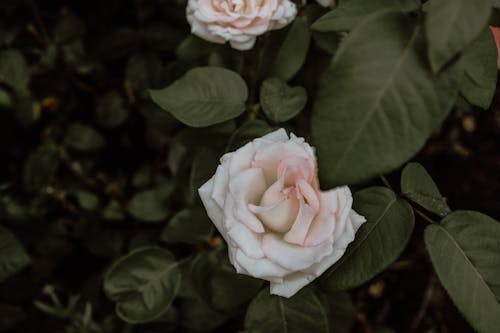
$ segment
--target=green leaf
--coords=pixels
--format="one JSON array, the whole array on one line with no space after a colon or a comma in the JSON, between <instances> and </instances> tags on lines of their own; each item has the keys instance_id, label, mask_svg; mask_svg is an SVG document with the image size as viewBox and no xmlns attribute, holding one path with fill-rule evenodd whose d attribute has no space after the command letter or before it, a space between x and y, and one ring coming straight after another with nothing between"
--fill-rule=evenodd
<instances>
[{"instance_id":1,"label":"green leaf","mask_svg":"<svg viewBox=\"0 0 500 333\"><path fill-rule=\"evenodd\" d=\"M252 333L280 333L284 332L291 333L301 333L305 332L330 333L330 328L329 315L318 297L314 294L312 290L307 288L300 291L291 298L284 298L279 296L271 295L269 289L265 288L253 299L248 308L245 319L245 332Z\"/></svg>"},{"instance_id":2,"label":"green leaf","mask_svg":"<svg viewBox=\"0 0 500 333\"><path fill-rule=\"evenodd\" d=\"M302 87L290 87L283 80L276 78L269 78L262 83L260 91L260 103L266 116L271 120L275 122L284 122L293 118L299 114L305 106L307 101L307 91Z\"/></svg>"},{"instance_id":3,"label":"green leaf","mask_svg":"<svg viewBox=\"0 0 500 333\"><path fill-rule=\"evenodd\" d=\"M245 102L248 96L248 90L244 81L237 73L223 68L213 67L199 67L189 71L181 78L169 86L161 90L154 90L150 91L153 101L180 121L189 126L196 127L204 127L223 122L241 115L245 110Z\"/></svg>"},{"instance_id":4,"label":"green leaf","mask_svg":"<svg viewBox=\"0 0 500 333\"><path fill-rule=\"evenodd\" d=\"M163 73L163 66L161 58L156 54L147 53L145 54L140 54L132 56L128 61L125 75L127 81L136 91L141 92L147 89L155 88L161 80Z\"/></svg>"},{"instance_id":5,"label":"green leaf","mask_svg":"<svg viewBox=\"0 0 500 333\"><path fill-rule=\"evenodd\" d=\"M191 333L191 331L198 332L203 332L212 331L219 326L229 319L228 315L217 312L212 309L206 304L199 300L186 300L182 305L183 320L182 321L183 327L187 328Z\"/></svg>"},{"instance_id":6,"label":"green leaf","mask_svg":"<svg viewBox=\"0 0 500 333\"><path fill-rule=\"evenodd\" d=\"M18 92L22 93L26 93L28 90L28 86L30 79L30 70L23 55L19 51L15 50L7 50L0 53L0 82L8 85Z\"/></svg>"},{"instance_id":7,"label":"green leaf","mask_svg":"<svg viewBox=\"0 0 500 333\"><path fill-rule=\"evenodd\" d=\"M365 181L377 175L393 170L416 153L447 116L458 94L458 83L463 73L458 67L452 66L437 77L431 73L421 55L426 49L421 27L413 17L393 11L383 11L374 14L365 20L354 30L341 45L331 64L322 77L313 110L311 125L313 142L317 149L321 182L326 188Z\"/></svg>"},{"instance_id":8,"label":"green leaf","mask_svg":"<svg viewBox=\"0 0 500 333\"><path fill-rule=\"evenodd\" d=\"M260 289L263 283L263 280L253 278L249 276L238 274L228 260L227 254L222 247L216 250L199 254L191 263L190 276L191 282L195 293L215 310L225 312L237 312L239 307L250 300Z\"/></svg>"},{"instance_id":9,"label":"green leaf","mask_svg":"<svg viewBox=\"0 0 500 333\"><path fill-rule=\"evenodd\" d=\"M122 220L125 218L125 214L123 212L122 208L119 203L115 200L111 200L104 208L102 212L102 217L107 220L113 221L117 221Z\"/></svg>"},{"instance_id":10,"label":"green leaf","mask_svg":"<svg viewBox=\"0 0 500 333\"><path fill-rule=\"evenodd\" d=\"M12 233L5 228L0 225L0 283L17 273L30 264L30 258L26 252L22 244L16 239Z\"/></svg>"},{"instance_id":11,"label":"green leaf","mask_svg":"<svg viewBox=\"0 0 500 333\"><path fill-rule=\"evenodd\" d=\"M104 95L98 102L96 113L97 122L104 127L113 128L120 126L126 119L128 115L128 112L125 106L125 101L121 95L116 91L111 91Z\"/></svg>"},{"instance_id":12,"label":"green leaf","mask_svg":"<svg viewBox=\"0 0 500 333\"><path fill-rule=\"evenodd\" d=\"M350 31L354 28L366 17L378 11L392 8L407 11L411 11L419 8L419 0L373 0L369 1L363 0L351 0L349 1L342 1L339 6L328 12L313 23L310 29L321 32L330 32L335 31L337 32Z\"/></svg>"},{"instance_id":13,"label":"green leaf","mask_svg":"<svg viewBox=\"0 0 500 333\"><path fill-rule=\"evenodd\" d=\"M441 194L438 188L431 177L427 172L424 167L417 163L409 163L402 172L401 181L401 188L403 195L426 209L443 217L450 213L451 211L446 202L446 199Z\"/></svg>"},{"instance_id":14,"label":"green leaf","mask_svg":"<svg viewBox=\"0 0 500 333\"><path fill-rule=\"evenodd\" d=\"M427 15L425 23L426 36L428 41L428 55L431 66L434 72L438 72L441 68L460 52L469 44L478 37L482 30L487 26L488 20L492 10L491 0L478 0L474 1L466 0L430 0L427 9Z\"/></svg>"},{"instance_id":15,"label":"green leaf","mask_svg":"<svg viewBox=\"0 0 500 333\"><path fill-rule=\"evenodd\" d=\"M129 202L127 206L128 212L135 218L148 222L160 222L166 219L170 212L170 208L168 202L169 193L165 193L163 188L156 188L154 189L146 190L136 193Z\"/></svg>"},{"instance_id":16,"label":"green leaf","mask_svg":"<svg viewBox=\"0 0 500 333\"><path fill-rule=\"evenodd\" d=\"M332 291L344 290L356 287L369 280L381 272L399 257L409 240L414 228L414 217L412 208L405 200L397 198L391 190L383 187L373 187L360 191L354 195L354 209L368 220L366 221L358 231L354 240L348 247L345 253L333 267L329 269L322 280L324 289Z\"/></svg>"},{"instance_id":17,"label":"green leaf","mask_svg":"<svg viewBox=\"0 0 500 333\"><path fill-rule=\"evenodd\" d=\"M75 123L70 125L65 136L64 143L68 146L74 149L84 152L88 152L95 151L100 149L104 146L105 142L103 137L98 131L91 127L83 124Z\"/></svg>"},{"instance_id":18,"label":"green leaf","mask_svg":"<svg viewBox=\"0 0 500 333\"><path fill-rule=\"evenodd\" d=\"M309 29L305 17L297 17L292 24L283 43L278 52L271 68L270 76L278 77L285 81L290 80L300 69L304 63L308 52L310 41Z\"/></svg>"},{"instance_id":19,"label":"green leaf","mask_svg":"<svg viewBox=\"0 0 500 333\"><path fill-rule=\"evenodd\" d=\"M191 203L198 197L198 189L214 175L217 167L219 163L218 157L211 151L207 149L201 149L194 157L192 164L192 167L190 175L190 186L189 186L191 198Z\"/></svg>"},{"instance_id":20,"label":"green leaf","mask_svg":"<svg viewBox=\"0 0 500 333\"><path fill-rule=\"evenodd\" d=\"M93 193L89 191L80 189L75 191L75 195L78 202L80 206L81 207L86 211L92 212L93 211L97 210L98 207L99 209L100 202L98 197Z\"/></svg>"},{"instance_id":21,"label":"green leaf","mask_svg":"<svg viewBox=\"0 0 500 333\"><path fill-rule=\"evenodd\" d=\"M172 217L162 232L161 237L162 240L168 243L173 243L180 242L192 244L196 244L208 242L211 238L214 232L214 228L204 209L197 207L195 208L182 210Z\"/></svg>"},{"instance_id":22,"label":"green leaf","mask_svg":"<svg viewBox=\"0 0 500 333\"><path fill-rule=\"evenodd\" d=\"M434 224L428 226L425 231L425 242L433 264L438 276L454 303L473 327L481 333L498 332L500 321L500 223L487 216L477 212L469 211L457 211L447 216L440 225Z\"/></svg>"},{"instance_id":23,"label":"green leaf","mask_svg":"<svg viewBox=\"0 0 500 333\"><path fill-rule=\"evenodd\" d=\"M150 322L164 315L169 309L177 293L181 283L181 274L176 261L172 254L166 250L159 248L143 248L134 251L116 261L105 274L104 281L104 290L108 298L116 303L116 314L125 321L133 324Z\"/></svg>"},{"instance_id":24,"label":"green leaf","mask_svg":"<svg viewBox=\"0 0 500 333\"><path fill-rule=\"evenodd\" d=\"M351 330L356 320L357 312L351 300L350 295L346 292L337 292L330 294L326 294L322 293L318 295L327 313L329 314L331 323L330 328L330 333L349 333Z\"/></svg>"},{"instance_id":25,"label":"green leaf","mask_svg":"<svg viewBox=\"0 0 500 333\"><path fill-rule=\"evenodd\" d=\"M486 109L490 106L496 90L497 76L497 48L494 38L490 29L486 28L475 41L464 50L462 61L465 68L465 76L461 83L460 92L470 103Z\"/></svg>"},{"instance_id":26,"label":"green leaf","mask_svg":"<svg viewBox=\"0 0 500 333\"><path fill-rule=\"evenodd\" d=\"M34 151L29 156L24 167L23 177L25 190L29 192L34 192L50 184L53 180L60 163L59 154L57 147L51 144L45 144L40 146Z\"/></svg>"},{"instance_id":27,"label":"green leaf","mask_svg":"<svg viewBox=\"0 0 500 333\"><path fill-rule=\"evenodd\" d=\"M259 120L253 120L245 123L232 134L229 140L228 145L225 150L229 152L233 151L241 147L247 143L254 139L265 135L269 133L273 130L265 121Z\"/></svg>"}]
</instances>

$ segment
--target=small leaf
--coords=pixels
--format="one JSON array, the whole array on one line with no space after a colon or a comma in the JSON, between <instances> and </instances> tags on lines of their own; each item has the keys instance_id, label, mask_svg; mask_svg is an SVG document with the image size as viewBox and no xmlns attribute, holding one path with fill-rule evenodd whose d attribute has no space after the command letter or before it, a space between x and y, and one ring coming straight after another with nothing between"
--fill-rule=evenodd
<instances>
[{"instance_id":1,"label":"small leaf","mask_svg":"<svg viewBox=\"0 0 500 333\"><path fill-rule=\"evenodd\" d=\"M136 218L148 222L160 222L167 218L170 213L170 208L168 204L168 200L169 194L164 193L163 189L159 188L146 190L136 193L127 205L127 209L130 214Z\"/></svg>"},{"instance_id":2,"label":"small leaf","mask_svg":"<svg viewBox=\"0 0 500 333\"><path fill-rule=\"evenodd\" d=\"M486 28L475 41L464 50L462 61L465 68L465 76L461 83L460 92L470 103L486 109L490 106L496 90L497 76L497 57L498 59L496 44L490 28Z\"/></svg>"},{"instance_id":3,"label":"small leaf","mask_svg":"<svg viewBox=\"0 0 500 333\"><path fill-rule=\"evenodd\" d=\"M60 163L59 154L57 147L51 144L44 144L31 153L28 158L24 167L24 189L29 192L34 192L50 184L53 180Z\"/></svg>"},{"instance_id":4,"label":"small leaf","mask_svg":"<svg viewBox=\"0 0 500 333\"><path fill-rule=\"evenodd\" d=\"M30 80L30 70L23 55L19 51L15 50L8 50L0 52L0 82L6 84L10 86L15 90L20 93L26 93L28 89L28 85Z\"/></svg>"},{"instance_id":5,"label":"small leaf","mask_svg":"<svg viewBox=\"0 0 500 333\"><path fill-rule=\"evenodd\" d=\"M102 148L105 143L104 139L100 133L93 128L89 126L78 123L75 123L70 125L65 136L64 143L68 146L74 149L84 152L89 152L98 150Z\"/></svg>"},{"instance_id":6,"label":"small leaf","mask_svg":"<svg viewBox=\"0 0 500 333\"><path fill-rule=\"evenodd\" d=\"M440 225L434 224L428 226L425 231L425 242L435 269L440 280L455 304L469 322L477 331L487 333L499 332L500 322L500 223L487 216L477 212L469 211L457 211L447 216Z\"/></svg>"},{"instance_id":7,"label":"small leaf","mask_svg":"<svg viewBox=\"0 0 500 333\"><path fill-rule=\"evenodd\" d=\"M399 257L408 242L414 227L414 215L410 205L404 199L398 199L391 190L381 187L372 187L356 193L353 201L355 210L367 219L358 231L353 242L348 247L345 253L337 263L325 273L322 284L325 289L333 291L354 288L369 280L381 272Z\"/></svg>"},{"instance_id":8,"label":"small leaf","mask_svg":"<svg viewBox=\"0 0 500 333\"><path fill-rule=\"evenodd\" d=\"M178 80L171 85L161 90L151 90L151 96L153 101L180 121L189 126L196 127L204 127L223 122L241 115L245 109L245 102L248 96L248 91L245 82L237 73L223 68L213 67L200 67L191 70Z\"/></svg>"},{"instance_id":9,"label":"small leaf","mask_svg":"<svg viewBox=\"0 0 500 333\"><path fill-rule=\"evenodd\" d=\"M351 0L349 1L342 1L339 6L328 12L313 23L311 27L312 30L320 32L337 32L350 31L366 17L378 11L392 8L407 11L418 9L420 0L373 0L369 1L361 0Z\"/></svg>"},{"instance_id":10,"label":"small leaf","mask_svg":"<svg viewBox=\"0 0 500 333\"><path fill-rule=\"evenodd\" d=\"M116 91L111 91L104 95L98 102L96 113L97 122L104 127L113 128L120 126L126 119L128 115L128 112L125 106L125 102L122 96Z\"/></svg>"},{"instance_id":11,"label":"small leaf","mask_svg":"<svg viewBox=\"0 0 500 333\"><path fill-rule=\"evenodd\" d=\"M307 91L302 87L290 87L283 81L277 78L271 78L263 81L260 91L260 102L264 112L268 118L275 122L284 122L293 118L299 114L305 106L307 101Z\"/></svg>"},{"instance_id":12,"label":"small leaf","mask_svg":"<svg viewBox=\"0 0 500 333\"><path fill-rule=\"evenodd\" d=\"M279 296L271 295L269 289L265 288L253 299L248 308L245 319L245 332L252 333L280 333L284 332L291 333L317 332L318 333L330 333L330 317L319 298L309 289L304 289L300 291L291 298L284 298Z\"/></svg>"},{"instance_id":13,"label":"small leaf","mask_svg":"<svg viewBox=\"0 0 500 333\"><path fill-rule=\"evenodd\" d=\"M89 191L83 190L78 190L74 193L80 206L81 207L86 211L92 212L93 211L97 210L100 204L99 199L95 194Z\"/></svg>"},{"instance_id":14,"label":"small leaf","mask_svg":"<svg viewBox=\"0 0 500 333\"><path fill-rule=\"evenodd\" d=\"M491 0L430 0L428 5L425 25L428 44L428 55L431 66L434 72L437 72L456 55L464 49L469 44L478 37L480 33L487 25L488 19L492 10Z\"/></svg>"},{"instance_id":15,"label":"small leaf","mask_svg":"<svg viewBox=\"0 0 500 333\"><path fill-rule=\"evenodd\" d=\"M0 225L0 283L17 273L30 264L30 258L26 252L22 244L16 239L12 233Z\"/></svg>"},{"instance_id":16,"label":"small leaf","mask_svg":"<svg viewBox=\"0 0 500 333\"><path fill-rule=\"evenodd\" d=\"M116 303L116 314L125 321L133 324L150 322L164 315L169 309L177 293L181 283L181 274L176 261L172 254L166 250L159 248L143 248L134 251L116 261L107 272L104 278L104 290L108 298Z\"/></svg>"},{"instance_id":17,"label":"small leaf","mask_svg":"<svg viewBox=\"0 0 500 333\"><path fill-rule=\"evenodd\" d=\"M292 24L283 43L280 48L271 68L270 76L278 77L285 81L290 80L301 68L305 61L309 47L310 41L309 29L305 18L301 17L297 17Z\"/></svg>"},{"instance_id":18,"label":"small leaf","mask_svg":"<svg viewBox=\"0 0 500 333\"><path fill-rule=\"evenodd\" d=\"M401 188L403 195L426 209L443 217L450 213L451 211L446 202L446 199L441 194L438 188L423 166L417 163L409 163L402 172L401 181Z\"/></svg>"},{"instance_id":19,"label":"small leaf","mask_svg":"<svg viewBox=\"0 0 500 333\"><path fill-rule=\"evenodd\" d=\"M125 215L122 208L118 202L114 200L111 200L103 210L102 213L102 217L107 220L114 221L123 220L125 217Z\"/></svg>"},{"instance_id":20,"label":"small leaf","mask_svg":"<svg viewBox=\"0 0 500 333\"><path fill-rule=\"evenodd\" d=\"M165 228L162 232L161 237L162 240L168 243L173 243L180 242L192 244L196 244L208 242L211 238L214 232L214 228L212 223L206 214L205 210L198 207L195 208L182 210L172 217Z\"/></svg>"}]
</instances>

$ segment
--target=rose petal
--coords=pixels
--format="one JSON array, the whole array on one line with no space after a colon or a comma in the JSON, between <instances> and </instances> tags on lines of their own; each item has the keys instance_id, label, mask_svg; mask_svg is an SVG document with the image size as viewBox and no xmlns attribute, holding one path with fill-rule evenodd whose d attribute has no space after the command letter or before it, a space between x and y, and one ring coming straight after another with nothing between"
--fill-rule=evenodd
<instances>
[{"instance_id":1,"label":"rose petal","mask_svg":"<svg viewBox=\"0 0 500 333\"><path fill-rule=\"evenodd\" d=\"M227 237L231 239L234 245L242 250L246 255L255 259L263 258L265 257L264 253L261 248L262 238L262 234L257 234L253 232L245 225L237 222L232 222L234 223L229 223L230 227L227 232Z\"/></svg>"},{"instance_id":2,"label":"rose petal","mask_svg":"<svg viewBox=\"0 0 500 333\"><path fill-rule=\"evenodd\" d=\"M250 203L256 203L260 198L266 187L266 184L262 170L258 168L251 168L241 172L230 180L229 185L230 194L234 199L234 206L227 205L227 201L225 210L232 209L236 219L249 227L253 231L259 233L263 233L265 230L263 225L259 219L249 210L248 205Z\"/></svg>"},{"instance_id":3,"label":"rose petal","mask_svg":"<svg viewBox=\"0 0 500 333\"><path fill-rule=\"evenodd\" d=\"M213 177L203 185L198 190L199 195L205 207L207 214L218 230L222 235L225 238L226 231L223 222L224 216L222 208L218 205L216 201L212 199L212 195L214 184L214 177Z\"/></svg>"},{"instance_id":4,"label":"rose petal","mask_svg":"<svg viewBox=\"0 0 500 333\"><path fill-rule=\"evenodd\" d=\"M270 281L278 282L282 282L284 277L290 273L290 271L280 266L268 259L256 259L249 257L242 251L238 250L235 258L238 263L246 272L252 276Z\"/></svg>"},{"instance_id":5,"label":"rose petal","mask_svg":"<svg viewBox=\"0 0 500 333\"><path fill-rule=\"evenodd\" d=\"M270 293L276 295L288 298L292 296L305 286L307 285L315 279L315 276L303 273L304 272L297 272L292 274L285 277L282 283L271 282L270 287Z\"/></svg>"},{"instance_id":6,"label":"rose petal","mask_svg":"<svg viewBox=\"0 0 500 333\"><path fill-rule=\"evenodd\" d=\"M262 245L262 250L267 257L284 268L294 271L303 270L320 261L326 256L330 254L332 250L332 245L330 242L326 242L314 247L304 247L288 243L274 234L270 233L263 236Z\"/></svg>"},{"instance_id":7,"label":"rose petal","mask_svg":"<svg viewBox=\"0 0 500 333\"><path fill-rule=\"evenodd\" d=\"M291 229L284 235L284 240L290 243L299 245L303 246L306 237L311 224L316 214L315 210L305 203L303 199L300 202L300 207L295 221Z\"/></svg>"}]
</instances>

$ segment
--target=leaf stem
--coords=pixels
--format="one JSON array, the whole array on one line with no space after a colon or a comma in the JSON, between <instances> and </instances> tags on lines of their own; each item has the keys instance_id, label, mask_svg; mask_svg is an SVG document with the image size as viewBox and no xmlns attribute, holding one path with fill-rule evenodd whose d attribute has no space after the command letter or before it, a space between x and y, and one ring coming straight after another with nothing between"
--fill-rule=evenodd
<instances>
[{"instance_id":1,"label":"leaf stem","mask_svg":"<svg viewBox=\"0 0 500 333\"><path fill-rule=\"evenodd\" d=\"M387 187L393 191L394 191L393 187L390 184L388 180L387 180L385 176L381 175L379 177L386 187Z\"/></svg>"},{"instance_id":2,"label":"leaf stem","mask_svg":"<svg viewBox=\"0 0 500 333\"><path fill-rule=\"evenodd\" d=\"M435 221L428 217L428 216L418 209L414 207L412 207L415 212L418 215L428 222L432 224L440 224L436 221Z\"/></svg>"}]
</instances>

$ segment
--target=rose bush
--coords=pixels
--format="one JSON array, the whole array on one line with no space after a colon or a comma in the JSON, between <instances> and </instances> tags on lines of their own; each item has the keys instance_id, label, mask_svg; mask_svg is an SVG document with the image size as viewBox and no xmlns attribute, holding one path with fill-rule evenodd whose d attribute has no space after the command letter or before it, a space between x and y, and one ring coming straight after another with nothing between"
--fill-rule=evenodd
<instances>
[{"instance_id":1,"label":"rose bush","mask_svg":"<svg viewBox=\"0 0 500 333\"><path fill-rule=\"evenodd\" d=\"M199 189L199 193L211 219L227 242L230 260L238 272L270 281L272 294L289 297L320 275L343 255L347 246L354 238L356 231L366 220L351 209L352 197L349 188L344 186L324 192L320 191L316 170L316 158L312 147L293 134L289 137L283 128L261 138L256 139L236 151L223 156L214 176Z\"/></svg>"},{"instance_id":2,"label":"rose bush","mask_svg":"<svg viewBox=\"0 0 500 333\"><path fill-rule=\"evenodd\" d=\"M256 37L268 31L282 28L288 24L295 18L297 11L295 4L288 0L189 0L186 11L187 19L191 26L191 32L199 37L211 42L224 44L229 41L230 44L234 49L245 50L251 49L255 43Z\"/></svg>"}]
</instances>

